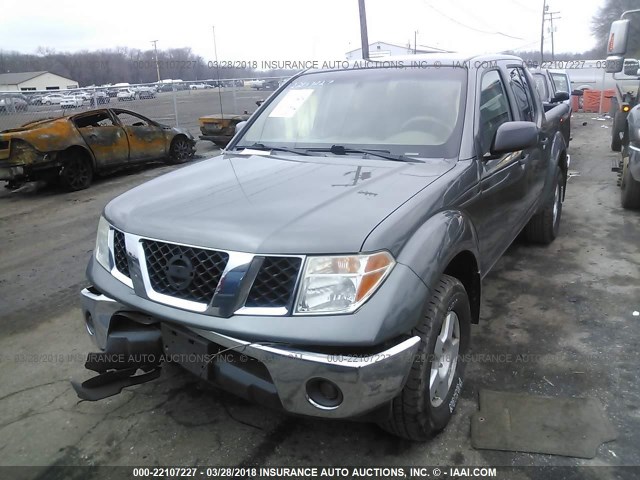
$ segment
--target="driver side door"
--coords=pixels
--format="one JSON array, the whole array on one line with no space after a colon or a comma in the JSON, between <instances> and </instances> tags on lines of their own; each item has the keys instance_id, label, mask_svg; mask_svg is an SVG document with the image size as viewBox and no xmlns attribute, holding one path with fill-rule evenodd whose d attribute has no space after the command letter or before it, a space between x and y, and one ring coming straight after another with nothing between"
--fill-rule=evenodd
<instances>
[{"instance_id":1,"label":"driver side door","mask_svg":"<svg viewBox=\"0 0 640 480\"><path fill-rule=\"evenodd\" d=\"M163 129L144 117L128 111L122 110L114 110L115 114L118 120L125 132L129 145L129 160L133 162L157 159L165 157L167 153L166 146L166 138Z\"/></svg>"}]
</instances>

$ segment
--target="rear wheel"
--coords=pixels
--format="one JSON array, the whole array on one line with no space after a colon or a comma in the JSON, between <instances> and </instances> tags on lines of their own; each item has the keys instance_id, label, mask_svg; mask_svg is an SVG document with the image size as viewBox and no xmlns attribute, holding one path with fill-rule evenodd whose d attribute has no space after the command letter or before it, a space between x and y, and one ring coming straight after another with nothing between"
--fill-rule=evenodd
<instances>
[{"instance_id":1,"label":"rear wheel","mask_svg":"<svg viewBox=\"0 0 640 480\"><path fill-rule=\"evenodd\" d=\"M62 187L68 191L76 191L86 189L91 185L93 178L93 170L90 159L85 155L80 154L77 152L68 152L63 160L61 169L59 175L59 180Z\"/></svg>"},{"instance_id":2,"label":"rear wheel","mask_svg":"<svg viewBox=\"0 0 640 480\"><path fill-rule=\"evenodd\" d=\"M562 210L562 202L564 183L564 177L559 165L556 169L556 173L553 192L545 204L544 209L531 218L525 228L525 235L528 241L535 243L545 244L549 244L558 236Z\"/></svg>"},{"instance_id":3,"label":"rear wheel","mask_svg":"<svg viewBox=\"0 0 640 480\"><path fill-rule=\"evenodd\" d=\"M620 110L615 113L612 129L611 150L617 152L621 151L622 147L622 136L625 130L626 118Z\"/></svg>"},{"instance_id":4,"label":"rear wheel","mask_svg":"<svg viewBox=\"0 0 640 480\"><path fill-rule=\"evenodd\" d=\"M624 209L640 209L640 182L634 180L629 170L628 163L628 159L625 159L622 169L621 190L621 204Z\"/></svg>"},{"instance_id":5,"label":"rear wheel","mask_svg":"<svg viewBox=\"0 0 640 480\"><path fill-rule=\"evenodd\" d=\"M446 427L456 406L463 384L464 365L460 356L466 354L469 344L471 316L468 296L462 283L454 277L443 275L428 302L422 322L410 333L421 338L420 346L405 385L399 396L392 401L392 413L390 419L380 424L383 429L395 435L414 441L428 440Z\"/></svg>"},{"instance_id":6,"label":"rear wheel","mask_svg":"<svg viewBox=\"0 0 640 480\"><path fill-rule=\"evenodd\" d=\"M192 157L194 153L191 144L186 137L182 136L183 135L177 137L172 141L170 149L168 162L171 164L178 164L183 163L187 160Z\"/></svg>"}]
</instances>

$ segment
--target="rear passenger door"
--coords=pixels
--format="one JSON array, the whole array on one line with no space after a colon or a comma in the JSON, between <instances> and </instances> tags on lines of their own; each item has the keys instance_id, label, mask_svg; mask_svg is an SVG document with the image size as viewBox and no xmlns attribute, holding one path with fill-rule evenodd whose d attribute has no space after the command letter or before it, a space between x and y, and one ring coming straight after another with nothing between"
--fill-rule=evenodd
<instances>
[{"instance_id":1,"label":"rear passenger door","mask_svg":"<svg viewBox=\"0 0 640 480\"><path fill-rule=\"evenodd\" d=\"M96 161L97 169L114 167L127 162L129 157L129 147L127 137L124 129L115 123L108 110L95 110L84 114L76 115L73 120L74 124L92 152Z\"/></svg>"},{"instance_id":2,"label":"rear passenger door","mask_svg":"<svg viewBox=\"0 0 640 480\"><path fill-rule=\"evenodd\" d=\"M481 172L481 200L473 205L471 213L477 228L482 265L481 270L487 272L508 247L517 234L517 225L524 194L524 170L520 162L519 152L505 154L495 157L490 156L491 147L496 132L499 126L515 119L507 92L507 83L499 69L478 72L480 89L477 95L476 111L478 115L476 126L476 142Z\"/></svg>"},{"instance_id":3,"label":"rear passenger door","mask_svg":"<svg viewBox=\"0 0 640 480\"><path fill-rule=\"evenodd\" d=\"M519 152L519 163L524 172L525 180L522 186L522 203L518 208L520 216L518 222L521 229L526 224L533 210L537 205L544 186L546 170L543 152L540 146L544 147L551 142L541 130L540 141L532 147ZM540 130L542 126L543 113L532 80L523 67L521 65L508 67L508 76L509 90L512 94L513 102L518 120L536 123Z\"/></svg>"}]
</instances>

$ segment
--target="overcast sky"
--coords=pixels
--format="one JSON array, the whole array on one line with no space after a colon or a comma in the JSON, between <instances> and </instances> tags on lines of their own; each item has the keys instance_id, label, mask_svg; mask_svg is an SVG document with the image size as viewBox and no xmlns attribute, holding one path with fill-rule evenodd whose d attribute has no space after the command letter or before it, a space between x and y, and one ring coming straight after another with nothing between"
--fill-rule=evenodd
<instances>
[{"instance_id":1,"label":"overcast sky","mask_svg":"<svg viewBox=\"0 0 640 480\"><path fill-rule=\"evenodd\" d=\"M3 14L0 18L0 49L34 53L39 46L62 51L90 50L122 46L149 50L152 40L158 39L158 48L189 47L209 61L214 57L212 26L216 29L218 60L343 60L347 51L360 47L358 0L325 0L314 2L306 0L196 0L181 2L114 0L98 2L31 0L26 9L24 1L3 0ZM369 41L382 41L404 45L413 41L416 29L418 43L458 51L483 53L511 49L539 50L542 0L366 0ZM591 18L604 0L547 0L551 11L559 11L562 18L555 22L555 50L581 52L595 46L590 33ZM546 32L545 50L551 50L550 35Z\"/></svg>"}]
</instances>

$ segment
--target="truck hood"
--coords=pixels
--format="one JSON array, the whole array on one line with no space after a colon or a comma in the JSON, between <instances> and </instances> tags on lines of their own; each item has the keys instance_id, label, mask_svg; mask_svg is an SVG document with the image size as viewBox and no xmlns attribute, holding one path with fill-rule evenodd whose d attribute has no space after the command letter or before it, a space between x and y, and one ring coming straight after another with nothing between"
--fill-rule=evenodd
<instances>
[{"instance_id":1,"label":"truck hood","mask_svg":"<svg viewBox=\"0 0 640 480\"><path fill-rule=\"evenodd\" d=\"M423 163L406 163L374 159L362 159L356 156L333 156L321 157L225 154L181 169L150 181L129 191L110 202L105 209L105 216L116 228L145 237L217 249L256 253L306 254L358 252L368 234L393 211L455 165L455 160L431 159Z\"/></svg>"}]
</instances>

